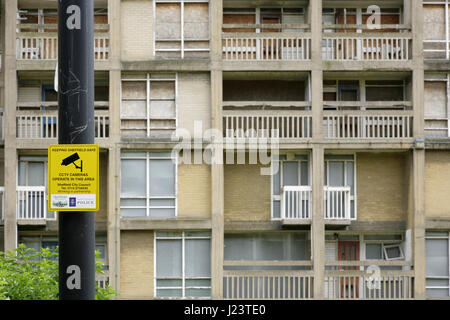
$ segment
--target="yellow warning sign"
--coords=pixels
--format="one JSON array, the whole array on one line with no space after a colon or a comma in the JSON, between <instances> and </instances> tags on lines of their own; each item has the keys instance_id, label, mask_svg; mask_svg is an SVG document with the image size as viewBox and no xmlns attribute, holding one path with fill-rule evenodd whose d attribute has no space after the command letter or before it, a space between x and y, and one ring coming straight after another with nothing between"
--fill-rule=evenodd
<instances>
[{"instance_id":1,"label":"yellow warning sign","mask_svg":"<svg viewBox=\"0 0 450 320\"><path fill-rule=\"evenodd\" d=\"M99 150L98 145L91 144L85 145L71 145L50 145L48 148L48 173L49 188L48 207L50 211L99 211Z\"/></svg>"}]
</instances>

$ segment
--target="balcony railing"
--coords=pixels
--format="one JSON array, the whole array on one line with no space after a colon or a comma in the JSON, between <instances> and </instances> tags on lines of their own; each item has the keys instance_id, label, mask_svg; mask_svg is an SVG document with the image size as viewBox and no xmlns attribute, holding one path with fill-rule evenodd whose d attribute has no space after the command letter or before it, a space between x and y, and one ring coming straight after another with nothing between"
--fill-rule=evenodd
<instances>
[{"instance_id":1,"label":"balcony railing","mask_svg":"<svg viewBox=\"0 0 450 320\"><path fill-rule=\"evenodd\" d=\"M47 219L47 201L46 186L17 186L17 198L16 205L17 219L24 220L40 220Z\"/></svg>"},{"instance_id":2,"label":"balcony railing","mask_svg":"<svg viewBox=\"0 0 450 320\"><path fill-rule=\"evenodd\" d=\"M57 110L39 110L39 108L43 106L52 108L52 107L56 108L58 102L44 102L20 103L19 101L18 108L16 112L16 125L17 131L15 136L19 139L56 139L58 136L58 114ZM101 139L109 137L109 110L96 110L94 115L95 137ZM95 107L103 107L109 104L106 102L96 102ZM23 108L37 108L34 110L23 110Z\"/></svg>"},{"instance_id":3,"label":"balcony railing","mask_svg":"<svg viewBox=\"0 0 450 320\"><path fill-rule=\"evenodd\" d=\"M311 60L311 34L298 32L286 32L282 33L223 33L222 42L223 40L223 60L236 60L273 61L294 61Z\"/></svg>"},{"instance_id":4,"label":"balcony railing","mask_svg":"<svg viewBox=\"0 0 450 320\"><path fill-rule=\"evenodd\" d=\"M351 189L349 186L341 187L335 187L326 186L324 189L324 211L325 219L346 220L351 220Z\"/></svg>"},{"instance_id":5,"label":"balcony railing","mask_svg":"<svg viewBox=\"0 0 450 320\"><path fill-rule=\"evenodd\" d=\"M312 207L312 186L283 186L283 194L281 204L282 210L281 217L282 219L305 220L311 219Z\"/></svg>"},{"instance_id":6,"label":"balcony railing","mask_svg":"<svg viewBox=\"0 0 450 320\"><path fill-rule=\"evenodd\" d=\"M335 261L333 262L326 262L327 268L332 268L335 270L325 270L325 289L324 291L326 299L350 299L379 300L412 299L414 296L414 270L401 270L410 263L403 261L387 261L383 262L375 261ZM399 268L400 270L382 270L383 266L387 266L390 268Z\"/></svg>"},{"instance_id":7,"label":"balcony railing","mask_svg":"<svg viewBox=\"0 0 450 320\"><path fill-rule=\"evenodd\" d=\"M30 30L44 29L53 30L57 29L57 25L53 25L49 24L45 25L41 24L23 24L18 26L22 32L17 33L16 54L16 58L19 60L58 60L58 36L56 32L27 32ZM95 30L98 31L100 30L104 32L95 32L94 39L94 52L95 60L107 60L109 57L109 42L108 25L95 25Z\"/></svg>"},{"instance_id":8,"label":"balcony railing","mask_svg":"<svg viewBox=\"0 0 450 320\"><path fill-rule=\"evenodd\" d=\"M313 271L309 270L223 270L223 277L224 288L223 295L224 299L261 300L267 299L274 300L279 299L288 300L312 299L314 296L314 285L313 281L314 275ZM224 261L225 268L230 267L239 268L239 266L247 268L249 267L279 269L287 268L290 269L310 269L311 261L249 261Z\"/></svg>"},{"instance_id":9,"label":"balcony railing","mask_svg":"<svg viewBox=\"0 0 450 320\"><path fill-rule=\"evenodd\" d=\"M412 38L411 33L389 33L379 34L357 33L350 34L348 33L324 33L323 37L322 52L323 60L330 61L406 61L411 59L411 54L410 49Z\"/></svg>"},{"instance_id":10,"label":"balcony railing","mask_svg":"<svg viewBox=\"0 0 450 320\"><path fill-rule=\"evenodd\" d=\"M328 139L405 139L413 137L413 111L395 111L387 110L385 111L324 111L324 137Z\"/></svg>"},{"instance_id":11,"label":"balcony railing","mask_svg":"<svg viewBox=\"0 0 450 320\"><path fill-rule=\"evenodd\" d=\"M223 119L224 137L231 138L250 138L254 137L269 138L292 139L309 139L312 135L312 113L309 111L289 111L285 110L279 111L269 111L263 110L259 111L235 110L237 111L225 110L223 113Z\"/></svg>"}]
</instances>

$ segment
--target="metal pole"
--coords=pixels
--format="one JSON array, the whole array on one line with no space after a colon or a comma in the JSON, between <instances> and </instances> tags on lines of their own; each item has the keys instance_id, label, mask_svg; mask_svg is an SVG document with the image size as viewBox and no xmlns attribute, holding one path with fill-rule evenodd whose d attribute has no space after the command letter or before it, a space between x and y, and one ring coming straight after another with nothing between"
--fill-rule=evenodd
<instances>
[{"instance_id":1,"label":"metal pole","mask_svg":"<svg viewBox=\"0 0 450 320\"><path fill-rule=\"evenodd\" d=\"M58 144L94 144L94 39L93 35L94 19L93 0L58 0L58 99L59 103L58 116ZM79 211L81 212L59 212L59 299L64 300L95 300L95 227L94 212Z\"/></svg>"}]
</instances>

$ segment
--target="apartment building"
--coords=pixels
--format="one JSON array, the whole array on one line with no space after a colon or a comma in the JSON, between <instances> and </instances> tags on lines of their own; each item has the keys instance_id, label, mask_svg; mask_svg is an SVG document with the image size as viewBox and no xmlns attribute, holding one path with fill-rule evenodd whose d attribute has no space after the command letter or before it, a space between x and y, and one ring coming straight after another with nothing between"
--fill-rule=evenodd
<instances>
[{"instance_id":1,"label":"apartment building","mask_svg":"<svg viewBox=\"0 0 450 320\"><path fill-rule=\"evenodd\" d=\"M108 269L106 279L120 294L119 299L421 299L450 298L450 196L450 1L406 0L291 0L281 1L259 0L95 0L95 131L100 150L100 209L96 214L96 244ZM47 145L58 143L57 95L52 88L57 58L57 1L1 0L1 109L0 186L1 201L0 250L13 250L20 242L36 248L57 246L57 214L47 210Z\"/></svg>"}]
</instances>

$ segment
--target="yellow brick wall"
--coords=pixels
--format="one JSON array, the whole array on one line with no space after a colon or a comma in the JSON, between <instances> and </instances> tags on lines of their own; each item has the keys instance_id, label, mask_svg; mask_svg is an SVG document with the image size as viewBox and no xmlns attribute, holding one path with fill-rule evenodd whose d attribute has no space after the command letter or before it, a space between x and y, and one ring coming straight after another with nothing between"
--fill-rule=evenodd
<instances>
[{"instance_id":1,"label":"yellow brick wall","mask_svg":"<svg viewBox=\"0 0 450 320\"><path fill-rule=\"evenodd\" d=\"M357 170L358 221L401 221L406 219L408 205L409 175L406 166L408 162L407 153L358 153L356 166Z\"/></svg>"},{"instance_id":2,"label":"yellow brick wall","mask_svg":"<svg viewBox=\"0 0 450 320\"><path fill-rule=\"evenodd\" d=\"M426 217L439 218L450 218L450 152L446 151L427 151L425 157L425 203Z\"/></svg>"},{"instance_id":3,"label":"yellow brick wall","mask_svg":"<svg viewBox=\"0 0 450 320\"><path fill-rule=\"evenodd\" d=\"M270 187L271 183L270 176L264 176L260 174L261 165L239 165L224 165L224 217L226 221L234 220L235 221L266 221L270 220L271 208L270 209L271 201Z\"/></svg>"},{"instance_id":4,"label":"yellow brick wall","mask_svg":"<svg viewBox=\"0 0 450 320\"><path fill-rule=\"evenodd\" d=\"M121 56L124 61L148 60L153 58L153 3L149 0L122 0L121 5Z\"/></svg>"},{"instance_id":5,"label":"yellow brick wall","mask_svg":"<svg viewBox=\"0 0 450 320\"><path fill-rule=\"evenodd\" d=\"M180 164L178 167L178 217L183 218L211 218L211 169L209 165L203 164L196 165L192 164L193 165Z\"/></svg>"},{"instance_id":6,"label":"yellow brick wall","mask_svg":"<svg viewBox=\"0 0 450 320\"><path fill-rule=\"evenodd\" d=\"M147 231L121 231L120 248L120 299L149 299L153 298L154 292L154 282L153 278L154 274L154 263L153 259L154 245L154 236L153 232Z\"/></svg>"}]
</instances>

